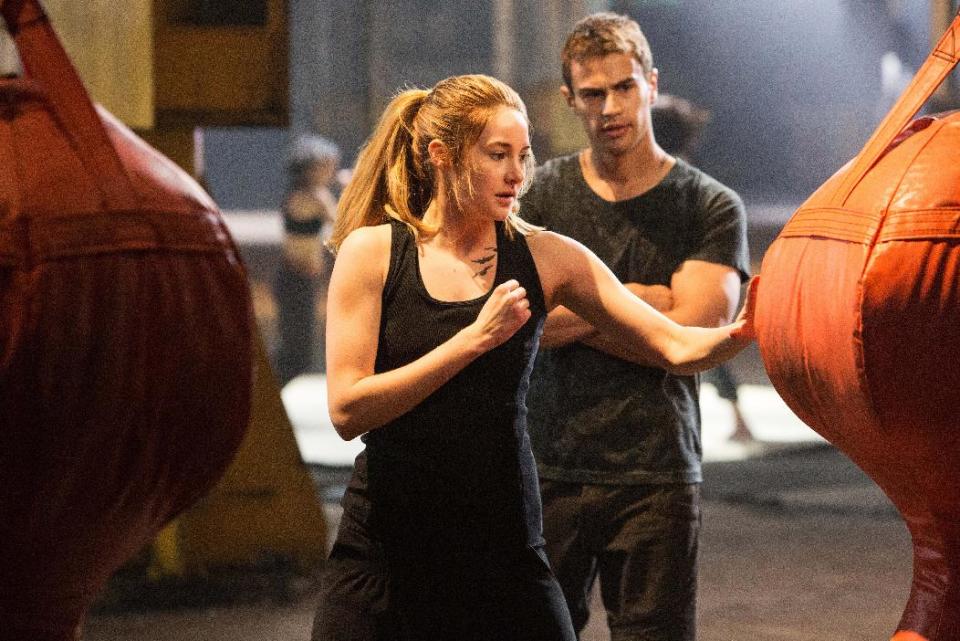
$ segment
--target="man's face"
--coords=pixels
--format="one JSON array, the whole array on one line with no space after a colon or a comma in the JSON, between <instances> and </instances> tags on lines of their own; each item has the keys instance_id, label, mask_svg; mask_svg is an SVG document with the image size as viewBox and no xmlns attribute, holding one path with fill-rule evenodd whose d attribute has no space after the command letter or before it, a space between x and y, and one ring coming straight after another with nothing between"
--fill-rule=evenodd
<instances>
[{"instance_id":1,"label":"man's face","mask_svg":"<svg viewBox=\"0 0 960 641\"><path fill-rule=\"evenodd\" d=\"M650 126L649 109L657 96L657 73L655 69L645 76L641 65L632 55L625 53L613 53L605 56L588 58L580 62L572 61L570 70L573 89L563 86L562 91L569 105L581 120L589 138L591 146L596 152L619 155L631 150L647 137Z\"/></svg>"}]
</instances>

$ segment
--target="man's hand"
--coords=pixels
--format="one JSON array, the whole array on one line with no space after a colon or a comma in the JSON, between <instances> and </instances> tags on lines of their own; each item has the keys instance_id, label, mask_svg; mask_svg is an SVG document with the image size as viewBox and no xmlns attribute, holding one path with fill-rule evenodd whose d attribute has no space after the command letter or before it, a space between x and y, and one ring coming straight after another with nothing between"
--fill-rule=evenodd
<instances>
[{"instance_id":1,"label":"man's hand","mask_svg":"<svg viewBox=\"0 0 960 641\"><path fill-rule=\"evenodd\" d=\"M661 285L645 285L638 283L624 283L625 287L635 295L658 311L664 313L673 308L674 301L672 292L669 287Z\"/></svg>"},{"instance_id":2,"label":"man's hand","mask_svg":"<svg viewBox=\"0 0 960 641\"><path fill-rule=\"evenodd\" d=\"M672 276L670 287L632 283L624 284L630 291L659 311L680 324L707 327L714 327L730 322L740 294L739 276L732 267L701 261L691 260L683 263ZM582 343L616 357L637 363L655 366L657 364L645 361L645 355L626 348L625 343L620 337L602 335L596 331L577 339ZM745 331L752 331L752 325L748 325Z\"/></svg>"},{"instance_id":3,"label":"man's hand","mask_svg":"<svg viewBox=\"0 0 960 641\"><path fill-rule=\"evenodd\" d=\"M592 332L579 338L580 342L595 349L622 359L655 367L655 361L646 361L646 355L628 348L624 341L620 337L606 335L594 329ZM673 294L669 287L661 285L648 285L632 282L628 282L624 284L626 289L661 313L668 313L672 308L674 303Z\"/></svg>"}]
</instances>

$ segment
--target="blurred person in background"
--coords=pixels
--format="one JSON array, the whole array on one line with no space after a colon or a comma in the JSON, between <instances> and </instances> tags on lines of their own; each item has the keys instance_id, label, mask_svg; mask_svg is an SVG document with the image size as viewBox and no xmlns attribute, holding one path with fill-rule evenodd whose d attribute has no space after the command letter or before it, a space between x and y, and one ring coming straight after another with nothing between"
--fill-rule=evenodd
<instances>
[{"instance_id":1,"label":"blurred person in background","mask_svg":"<svg viewBox=\"0 0 960 641\"><path fill-rule=\"evenodd\" d=\"M331 189L337 176L340 153L338 147L326 138L311 134L304 134L296 138L290 146L287 157L289 188L281 209L284 230L281 261L275 283L275 292L278 309L278 343L275 360L278 383L282 386L300 374L317 369L325 369L323 360L323 327L326 289L332 267L332 255L324 246L336 216L336 199ZM318 309L323 315L318 318Z\"/></svg>"}]
</instances>

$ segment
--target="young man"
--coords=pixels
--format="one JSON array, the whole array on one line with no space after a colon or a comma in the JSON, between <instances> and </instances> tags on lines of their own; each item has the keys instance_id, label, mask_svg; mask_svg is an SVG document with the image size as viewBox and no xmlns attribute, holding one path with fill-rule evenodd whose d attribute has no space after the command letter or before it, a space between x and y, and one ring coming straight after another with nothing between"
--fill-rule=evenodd
<instances>
[{"instance_id":1,"label":"young man","mask_svg":"<svg viewBox=\"0 0 960 641\"><path fill-rule=\"evenodd\" d=\"M697 378L675 375L644 364L643 355L629 350L619 338L601 333L562 307L549 315L529 398L531 436L541 478L547 552L565 594L578 633L586 624L588 591L598 574L613 640L689 640L695 639L696 563L700 517L701 452ZM604 261L632 292L681 324L715 326L730 322L749 268L743 205L735 193L682 160L670 156L656 143L649 112L657 96L658 77L647 41L634 20L604 12L581 20L567 39L562 55L564 85L560 90L588 133L589 148L539 167L531 192L522 199L524 219L581 241Z\"/></svg>"}]
</instances>

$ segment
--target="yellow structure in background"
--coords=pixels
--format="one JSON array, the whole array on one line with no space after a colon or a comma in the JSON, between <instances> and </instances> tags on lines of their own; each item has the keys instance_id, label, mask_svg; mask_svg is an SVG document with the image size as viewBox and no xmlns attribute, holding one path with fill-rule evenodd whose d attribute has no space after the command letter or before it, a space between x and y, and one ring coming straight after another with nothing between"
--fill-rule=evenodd
<instances>
[{"instance_id":1,"label":"yellow structure in background","mask_svg":"<svg viewBox=\"0 0 960 641\"><path fill-rule=\"evenodd\" d=\"M186 0L157 0L153 7L155 31L154 64L156 110L160 124L240 126L282 126L286 124L288 106L288 48L286 4L283 0L264 0L265 22L255 25L198 25L184 18L189 12Z\"/></svg>"},{"instance_id":2,"label":"yellow structure in background","mask_svg":"<svg viewBox=\"0 0 960 641\"><path fill-rule=\"evenodd\" d=\"M43 0L44 8L92 98L189 172L192 168L193 129L201 126L286 126L288 118L288 28L285 0L262 0L266 20L256 25L193 24L186 17L199 0L112 0Z\"/></svg>"},{"instance_id":3,"label":"yellow structure in background","mask_svg":"<svg viewBox=\"0 0 960 641\"><path fill-rule=\"evenodd\" d=\"M161 532L151 549L151 564L148 571L151 578L180 577L201 577L223 568L270 568L280 564L285 568L306 571L320 563L326 555L326 530L323 512L307 470L303 463L262 343L258 338L252 415L247 434L234 462L211 493Z\"/></svg>"},{"instance_id":4,"label":"yellow structure in background","mask_svg":"<svg viewBox=\"0 0 960 641\"><path fill-rule=\"evenodd\" d=\"M154 47L153 0L123 0L121 9L116 0L44 0L43 5L64 46L91 95L100 103L129 126L136 129L148 129L154 126Z\"/></svg>"}]
</instances>

